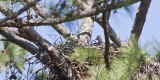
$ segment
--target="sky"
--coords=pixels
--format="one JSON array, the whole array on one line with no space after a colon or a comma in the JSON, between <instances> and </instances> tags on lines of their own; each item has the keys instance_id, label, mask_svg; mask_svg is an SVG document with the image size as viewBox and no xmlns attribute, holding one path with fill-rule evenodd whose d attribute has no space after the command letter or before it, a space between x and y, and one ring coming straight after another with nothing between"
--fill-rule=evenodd
<instances>
[{"instance_id":1,"label":"sky","mask_svg":"<svg viewBox=\"0 0 160 80\"><path fill-rule=\"evenodd\" d=\"M140 44L143 45L148 42L153 42L154 38L160 41L160 20L157 19L160 19L160 10L157 8L160 8L160 0L152 0L152 1L147 14L146 21L143 28L142 33L140 37ZM132 5L132 16L122 8L117 10L117 13L113 13L113 11L110 18L110 24L111 26L120 37L122 40L127 41L130 35L131 30L133 25L136 13L135 12L139 5L139 3L135 3L137 4ZM51 27L49 26L39 26L41 27L36 27L36 29L35 30L52 43L61 36ZM103 30L95 21L94 25L92 37L91 39L93 40L95 39L97 35L101 35L103 38L103 42L104 40L104 35ZM80 26L81 20L77 20L77 22L80 24L78 25L75 23L68 25L66 25L68 29L72 28L72 30L75 34L77 31L77 27ZM0 14L0 19L2 19L5 17ZM75 30L73 29L74 27L75 29Z\"/></svg>"},{"instance_id":2,"label":"sky","mask_svg":"<svg viewBox=\"0 0 160 80\"><path fill-rule=\"evenodd\" d=\"M153 42L154 39L160 40L160 30L159 32L160 27L159 25L160 21L157 19L160 19L160 10L158 10L158 7L160 7L159 2L160 4L160 0L152 0L151 4L148 11L145 23L140 37L140 41L139 41L141 45L143 45L148 42ZM112 12L110 19L110 24L111 26L120 37L122 40L127 41L130 35L131 30L133 25L136 14L136 10L138 7L140 3L135 3L137 4L133 4L131 10L131 14L130 14L123 8L118 9L116 13L114 13ZM36 29L39 33L52 43L56 39L59 37L59 34L49 26L41 26ZM91 39L93 40L95 39L97 35L101 35L103 38L103 42L104 40L104 35L103 30L95 21L93 29L93 34ZM77 31L77 27L80 26L81 20L77 20L77 21L79 24L78 26L74 21L73 24L68 25L64 25L69 29L70 28L72 28L72 30L75 34ZM73 29L74 27L75 29L75 30Z\"/></svg>"},{"instance_id":3,"label":"sky","mask_svg":"<svg viewBox=\"0 0 160 80\"><path fill-rule=\"evenodd\" d=\"M160 40L160 28L159 23L160 25L160 20L157 19L160 19L160 10L157 9L160 8L160 0L152 0L147 15L145 23L140 37L140 43L145 44L147 42L152 42L154 38L155 39ZM111 26L120 37L122 40L127 41L130 35L131 30L133 25L136 13L135 13L140 3L135 3L137 4L133 4L131 10L131 15L126 11L122 8L118 9L116 13L111 12L110 23ZM40 27L36 27L35 30L52 43L55 40L61 36L51 27L49 26L38 26ZM103 42L104 40L104 35L103 30L95 21L93 29L93 34L91 39L93 40L95 39L97 35L101 35L103 38ZM71 28L74 33L77 33L77 27L80 26L81 20L77 20L77 21L79 25L78 26L76 22L72 22L74 23L69 25L65 25L65 27L67 26L67 29L69 29ZM0 12L0 19L1 19L5 18ZM47 2L48 4L50 3L48 2ZM23 17L23 14L22 15Z\"/></svg>"},{"instance_id":4,"label":"sky","mask_svg":"<svg viewBox=\"0 0 160 80\"><path fill-rule=\"evenodd\" d=\"M148 11L145 23L140 37L140 44L142 44L142 45L146 43L147 42L152 42L154 38L158 40L160 40L160 28L159 23L160 25L160 20L157 19L160 19L160 10L157 9L160 8L160 0L152 0L151 4ZM130 16L126 11L125 12L123 8L120 9L119 8L117 13L113 13L112 11L112 14L110 18L110 24L111 26L120 37L122 40L127 41L130 35L131 31L134 21L136 13L135 13L140 3L135 3L137 4L131 5L133 6L132 9L132 16ZM103 31L102 28L98 28L100 27L96 24L95 23L95 27L93 31L94 35L99 35L97 34L103 35ZM96 36L93 36L93 40L95 37Z\"/></svg>"}]
</instances>

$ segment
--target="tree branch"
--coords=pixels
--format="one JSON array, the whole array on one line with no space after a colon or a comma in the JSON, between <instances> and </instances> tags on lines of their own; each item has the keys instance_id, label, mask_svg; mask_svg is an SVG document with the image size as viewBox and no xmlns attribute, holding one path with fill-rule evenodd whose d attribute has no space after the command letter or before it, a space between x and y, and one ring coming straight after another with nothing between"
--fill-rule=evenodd
<instances>
[{"instance_id":1,"label":"tree branch","mask_svg":"<svg viewBox=\"0 0 160 80\"><path fill-rule=\"evenodd\" d=\"M47 53L42 52L40 53L38 48L34 45L32 45L34 44L25 39L18 36L11 30L9 28L3 27L4 28L0 28L0 34L2 34L6 39L15 44L18 45L23 48L29 52L33 55L35 55L37 59L38 59L44 64L48 65L49 62L44 60L45 59L50 60L44 56L47 56L45 54Z\"/></svg>"},{"instance_id":2,"label":"tree branch","mask_svg":"<svg viewBox=\"0 0 160 80\"><path fill-rule=\"evenodd\" d=\"M109 28L107 25L108 21L109 20L106 20L110 18L107 18L108 13L110 17L110 13L111 11L106 12L108 11L104 11L102 14L102 21L104 29L105 41L105 50L104 57L106 65L106 68L110 69L109 56L109 44L110 46L109 37L109 32L108 28ZM107 5L107 2L106 4L107 0L105 0L103 5ZM107 14L107 15L106 16L106 14Z\"/></svg>"},{"instance_id":3,"label":"tree branch","mask_svg":"<svg viewBox=\"0 0 160 80\"><path fill-rule=\"evenodd\" d=\"M90 41L92 35L93 27L93 23L94 23L92 19L90 18L92 17L84 17L82 20L82 21L79 32L78 33L78 38L81 44L84 45L88 45ZM90 5L87 7L86 6L86 10L88 10L94 6L92 6L94 2L93 0L89 0L86 2ZM86 26L87 26L87 27L86 28Z\"/></svg>"},{"instance_id":4,"label":"tree branch","mask_svg":"<svg viewBox=\"0 0 160 80\"><path fill-rule=\"evenodd\" d=\"M39 52L38 48L32 44L32 43L27 40L21 37L24 35L20 34L17 30L11 28L5 27L0 27L0 31L1 29L0 34L2 34L4 36L10 41L20 46L34 55L35 54ZM9 8L0 1L0 8L2 12L3 12L5 16L7 16L11 14L14 14Z\"/></svg>"},{"instance_id":5,"label":"tree branch","mask_svg":"<svg viewBox=\"0 0 160 80\"><path fill-rule=\"evenodd\" d=\"M131 31L131 35L134 35L136 39L139 39L140 36L143 28L144 22L145 24L146 16L148 11L149 5L150 7L151 0L142 0L138 10L138 13L136 15L135 21ZM130 35L130 37L131 37L131 36Z\"/></svg>"},{"instance_id":6,"label":"tree branch","mask_svg":"<svg viewBox=\"0 0 160 80\"><path fill-rule=\"evenodd\" d=\"M106 10L107 11L109 11L115 9L120 8L124 6L124 3L128 3L127 5L133 4L134 3L139 1L141 0L137 0L127 1L129 0L125 1L127 0L119 2L112 4L108 4L107 6L103 6L97 9L98 8L92 8L86 11L81 11L83 12L73 14L71 17L66 15L67 16L63 16L59 18L53 18L55 19L51 18L48 18L44 20L45 19L30 19L28 24L28 20L23 20L18 22L18 23L13 20L8 21L1 24L0 23L0 27L5 26L9 26L7 27L13 26L17 27L22 26L33 26L48 25L53 25L65 22L72 21L77 19L81 19L81 18L93 16L98 14L101 13ZM3 20L5 19L1 20L0 21L1 22L5 21ZM18 24L15 24L16 23Z\"/></svg>"},{"instance_id":7,"label":"tree branch","mask_svg":"<svg viewBox=\"0 0 160 80\"><path fill-rule=\"evenodd\" d=\"M60 70L61 68L63 75L64 73L64 77L68 79L72 79L73 77L71 70L72 72L71 67L72 66L68 65L68 64L65 60L63 56L54 48L52 44L42 37L35 31L34 30L30 30L30 28L26 27L24 27L23 30L25 31L26 35L27 35L32 39L34 43L36 43L41 47L46 50L49 55L52 61L56 63L56 65L60 65L57 67L61 67Z\"/></svg>"},{"instance_id":8,"label":"tree branch","mask_svg":"<svg viewBox=\"0 0 160 80\"><path fill-rule=\"evenodd\" d=\"M11 15L10 15L6 18L1 21L0 22L1 23L8 21L8 20L16 18L16 17L22 13L27 10L31 7L33 7L36 3L40 1L41 0L34 0L32 1L27 3L27 5L25 6L17 12Z\"/></svg>"},{"instance_id":9,"label":"tree branch","mask_svg":"<svg viewBox=\"0 0 160 80\"><path fill-rule=\"evenodd\" d=\"M109 36L112 41L119 47L121 47L123 42L124 41L120 39L120 38L112 28L109 23L108 21L107 25L109 28ZM96 17L92 17L92 19L96 21L99 25L102 25L100 26L104 29L102 21L102 16L101 18L98 14Z\"/></svg>"},{"instance_id":10,"label":"tree branch","mask_svg":"<svg viewBox=\"0 0 160 80\"><path fill-rule=\"evenodd\" d=\"M120 38L112 28L109 23L109 21L107 25L109 28L109 36L112 41L119 47L121 47L123 42ZM104 27L102 21L102 17L99 16L99 15L95 15L97 16L90 17L95 21L104 29ZM82 0L77 0L77 4L78 2L79 6L82 6L82 10L86 11L85 10L87 9L88 5L86 3L82 2L80 1Z\"/></svg>"},{"instance_id":11,"label":"tree branch","mask_svg":"<svg viewBox=\"0 0 160 80\"><path fill-rule=\"evenodd\" d=\"M7 16L15 13L11 10L4 4L0 1L0 9L5 16ZM17 35L28 40L30 40L30 38L24 34L21 34L16 30L12 28L6 28L9 30L13 32ZM16 23L15 22L15 24L16 24Z\"/></svg>"},{"instance_id":12,"label":"tree branch","mask_svg":"<svg viewBox=\"0 0 160 80\"><path fill-rule=\"evenodd\" d=\"M70 31L60 24L55 24L57 25L51 25L56 31L64 37L71 37L72 33ZM38 4L36 4L33 8L35 12L43 18L46 19L47 18L51 18L49 14Z\"/></svg>"},{"instance_id":13,"label":"tree branch","mask_svg":"<svg viewBox=\"0 0 160 80\"><path fill-rule=\"evenodd\" d=\"M61 53L60 55L51 44L52 43L50 43L39 35L38 33L33 30L26 29L24 30L27 36L28 35L32 40L32 41L39 45L47 51L53 61L54 60L57 64L57 66L62 70L62 74L63 73L65 78L69 78L69 79L73 78L71 70L71 66L69 65L68 64L63 57L62 55L61 57ZM1 27L0 30L0 34L2 34L4 36L10 41L22 47L33 54L33 55L37 53L39 53L39 49L37 48L31 43L23 38L22 38L18 36L13 32L11 31L7 28ZM42 56L39 54L41 56L36 56L41 62L46 64L47 63L49 62L43 62L43 60L42 60L43 58L39 58ZM10 9L8 8L7 8L8 10ZM26 28L25 26L24 28Z\"/></svg>"},{"instance_id":14,"label":"tree branch","mask_svg":"<svg viewBox=\"0 0 160 80\"><path fill-rule=\"evenodd\" d=\"M22 47L26 50L33 54L33 55L37 53L38 52L38 48L36 47L30 42L26 40L25 39L18 36L7 28L3 27L4 28L0 28L0 34L1 34L7 38L7 40L8 40Z\"/></svg>"},{"instance_id":15,"label":"tree branch","mask_svg":"<svg viewBox=\"0 0 160 80\"><path fill-rule=\"evenodd\" d=\"M10 41L7 39L0 39L0 41Z\"/></svg>"},{"instance_id":16,"label":"tree branch","mask_svg":"<svg viewBox=\"0 0 160 80\"><path fill-rule=\"evenodd\" d=\"M59 55L55 49L50 42L49 42L37 33L36 31L28 29L28 27L24 27L23 30L25 33L27 35L31 38L33 42L37 44L48 52L51 58L58 57L60 57L57 55Z\"/></svg>"},{"instance_id":17,"label":"tree branch","mask_svg":"<svg viewBox=\"0 0 160 80\"><path fill-rule=\"evenodd\" d=\"M9 14L13 13L5 4L0 1L0 11L6 16L11 15Z\"/></svg>"}]
</instances>

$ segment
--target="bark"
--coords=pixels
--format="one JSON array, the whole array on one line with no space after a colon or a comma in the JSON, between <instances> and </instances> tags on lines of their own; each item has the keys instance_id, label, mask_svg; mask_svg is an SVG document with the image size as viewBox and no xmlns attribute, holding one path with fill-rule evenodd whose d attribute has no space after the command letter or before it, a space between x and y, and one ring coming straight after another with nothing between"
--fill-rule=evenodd
<instances>
[{"instance_id":1,"label":"bark","mask_svg":"<svg viewBox=\"0 0 160 80\"><path fill-rule=\"evenodd\" d=\"M37 53L38 53L38 48L32 44L32 43L25 39L18 36L13 32L7 28L3 27L4 28L0 28L0 34L1 34L7 38L8 40L18 45L28 51L34 55Z\"/></svg>"},{"instance_id":2,"label":"bark","mask_svg":"<svg viewBox=\"0 0 160 80\"><path fill-rule=\"evenodd\" d=\"M18 32L14 31L12 31L8 28L1 27L0 29L0 33L5 36L8 40L18 45L27 50L33 54L38 54L38 53L40 54L36 56L42 63L47 65L50 66L51 66L51 63L53 64L57 63L55 64L59 67L56 68L61 70L62 71L58 73L60 73L59 76L63 77L65 79L71 79L75 78L72 74L71 66L67 63L62 55L57 51L56 50L51 43L50 43L38 34L37 32L30 28L26 27L22 28L24 32L22 33L25 33L30 39L32 41L37 45L41 47L46 50L49 55L49 57L50 57L52 61L50 61L48 58L48 61L44 62L44 60L41 60L45 58L41 58L41 54L45 54L45 52L39 52L39 49L35 47L32 43L27 40L16 35L16 34L20 34ZM4 11L8 11L10 10L7 6L6 9L8 9ZM11 11L10 11L11 13L13 12ZM50 64L48 64L49 62Z\"/></svg>"},{"instance_id":3,"label":"bark","mask_svg":"<svg viewBox=\"0 0 160 80\"><path fill-rule=\"evenodd\" d=\"M23 28L22 28L26 34L27 35L33 40L33 42L37 44L38 45L48 53L50 58L51 58L52 63L53 62L52 64L56 63L56 66L59 66L56 68L57 67L52 67L56 70L54 71L53 72L57 71L56 72L59 77L64 77L60 79L71 79L75 78L72 74L71 64L70 64L67 62L66 61L64 58L65 57L61 55L53 46L53 45L41 36L35 31L29 28L30 27L25 27ZM39 6L40 7L35 7L36 12L40 13L40 10L44 13L42 17L49 17L49 15ZM59 24L55 25L59 27L56 28L60 27L65 28L61 25ZM63 33L64 33L66 29L63 29ZM41 13L40 15L42 15ZM63 36L65 36L64 34Z\"/></svg>"},{"instance_id":4,"label":"bark","mask_svg":"<svg viewBox=\"0 0 160 80\"><path fill-rule=\"evenodd\" d=\"M36 55L36 58L40 60L43 64L48 64L48 62L43 60L45 59L47 59L42 56L40 55L43 54L44 56L44 53L40 53L38 47L34 45L32 45L34 44L29 41L21 37L18 36L14 33L15 32L10 29L6 27L2 27L4 28L0 28L0 34L1 34L9 41L16 44L17 45L18 45L23 48L29 52L33 55Z\"/></svg>"},{"instance_id":5,"label":"bark","mask_svg":"<svg viewBox=\"0 0 160 80\"><path fill-rule=\"evenodd\" d=\"M30 26L50 25L55 29L62 35L65 37L70 37L74 39L76 38L77 40L77 36L73 38L72 33L60 24L59 23L67 22L70 21L78 19L83 18L79 34L79 39L85 43L89 43L91 37L93 25L93 21L90 17L96 15L100 13L103 13L103 18L94 17L96 18L93 20L98 20L96 21L103 26L104 30L106 46L105 53L105 60L107 64L107 68L109 68L109 59L106 58L108 58L109 44L109 36L110 36L114 37L115 43L118 45L116 46L121 46L121 41L111 27L109 27L109 24L107 20L106 19L106 12L103 11L108 11L122 7L123 7L123 3L128 2L130 3L126 5L129 5L138 1L140 0L135 0L127 1L129 0L125 0L116 3L103 6L97 9L97 8L86 9L86 10L81 12L77 14L73 14L73 17L63 16L59 18L52 18L37 4L34 8L34 10L44 19L30 19L28 23L28 20L24 20L17 18L13 20L12 18L18 17L17 16L22 13L22 10L27 10L29 6L20 10L16 13L15 14L10 11L8 12L5 8L5 7L2 8L0 4L0 7L1 11L8 16L9 14L13 14L14 15L10 15L8 18L1 20L0 21L1 22L3 22L0 25L0 34L1 34L7 38L7 40L8 40L18 45L27 50L33 54L35 54L39 53L39 49L29 41L32 41L38 46L42 47L49 55L52 60L52 61L56 62L57 66L56 67L62 71L60 75L68 79L72 79L75 77L72 73L71 67L70 64L68 64L64 58L53 46L53 45L41 36L35 31L28 28ZM136 35L139 36L142 30L144 22L145 22L146 14L148 10L151 0L145 0L147 1L142 1L140 4L144 6L140 6L140 11L137 13L134 27L132 32L131 33ZM13 31L9 28L4 27L4 26L8 26L9 27L14 26L19 28L21 27L25 27L23 28L25 32L25 38L23 35L16 31ZM110 30L113 33L109 33ZM147 6L147 8L144 7ZM34 0L37 1L39 0ZM23 26L28 26L26 27ZM1 5L1 1L0 3ZM144 21L143 19L144 17Z\"/></svg>"},{"instance_id":6,"label":"bark","mask_svg":"<svg viewBox=\"0 0 160 80\"><path fill-rule=\"evenodd\" d=\"M93 21L90 17L86 17L82 19L82 21L80 29L78 36L79 40L82 45L88 45L90 41L92 33L93 27Z\"/></svg>"},{"instance_id":7,"label":"bark","mask_svg":"<svg viewBox=\"0 0 160 80\"><path fill-rule=\"evenodd\" d=\"M29 41L22 37L25 37L16 30L11 28L5 27L0 27L0 31L1 29L0 33L4 36L10 41L20 46L34 55L37 53L38 53L38 48L35 46ZM0 1L0 8L2 12L3 12L5 16L9 16L10 14L14 14L9 8ZM27 35L26 37L28 39L29 39Z\"/></svg>"},{"instance_id":8,"label":"bark","mask_svg":"<svg viewBox=\"0 0 160 80\"><path fill-rule=\"evenodd\" d=\"M71 37L72 33L70 31L60 24L55 24L57 25L51 25L56 31L64 37L66 38L67 37ZM38 4L36 4L33 8L36 13L41 17L45 19L47 18L51 18L49 14Z\"/></svg>"},{"instance_id":9,"label":"bark","mask_svg":"<svg viewBox=\"0 0 160 80\"><path fill-rule=\"evenodd\" d=\"M7 38L8 41L9 39L9 41L18 45L31 53L31 54L36 55L36 58L39 59L42 63L47 65L50 66L50 64L49 59L43 58L46 56L41 56L41 54L45 55L46 53L45 52L39 53L39 49L30 42L27 40L18 36L13 32L9 29L4 27L2 28L0 28L0 34L1 34ZM69 71L71 71L70 67L64 60L65 59L61 59L63 58L59 56L59 57L58 59L58 56L56 57L54 57L54 61L59 63L60 62L62 63L58 66L61 67L62 67L63 71L58 73L63 73L63 77L62 75L63 78L65 75L66 80L68 78L74 78ZM48 60L48 61L44 61L47 60ZM57 54L59 55L61 54ZM60 60L62 61L59 61ZM63 61L63 64L62 62Z\"/></svg>"},{"instance_id":10,"label":"bark","mask_svg":"<svg viewBox=\"0 0 160 80\"><path fill-rule=\"evenodd\" d=\"M9 8L5 5L3 5L5 4L0 1L0 11L6 16L10 15L12 12L13 11L9 10Z\"/></svg>"},{"instance_id":11,"label":"bark","mask_svg":"<svg viewBox=\"0 0 160 80\"><path fill-rule=\"evenodd\" d=\"M151 0L142 0L137 13L136 16L134 24L131 31L131 35L134 35L136 39L139 39L140 36L143 28L144 22L145 24L146 16L148 11L149 5L150 7Z\"/></svg>"},{"instance_id":12,"label":"bark","mask_svg":"<svg viewBox=\"0 0 160 80\"><path fill-rule=\"evenodd\" d=\"M43 57L46 56L44 54L45 53L40 53L38 47L34 45L32 44L34 43L29 42L32 40L26 35L22 34L21 34L16 30L12 28L5 27L1 28L3 27L0 28L1 31L0 32L3 36L7 38L7 40L9 40L11 42L16 44L17 45L18 45L31 53L31 54L36 55L36 58L40 60L42 63L47 64L47 62L44 62L44 59L47 59ZM1 2L0 3L2 6L0 6L0 8L6 17L7 16L11 14L14 14L8 7ZM41 54L43 54L44 56L41 56ZM29 39L30 41L28 41Z\"/></svg>"},{"instance_id":13,"label":"bark","mask_svg":"<svg viewBox=\"0 0 160 80\"><path fill-rule=\"evenodd\" d=\"M82 45L88 45L90 41L92 35L93 25L93 20L89 17L84 17L82 20L81 26L78 34L78 38ZM86 7L86 11L90 9L90 7L91 9L94 2L92 0L88 0L86 3L90 4L90 5ZM82 1L81 0L81 2L82 2Z\"/></svg>"},{"instance_id":14,"label":"bark","mask_svg":"<svg viewBox=\"0 0 160 80\"><path fill-rule=\"evenodd\" d=\"M97 9L98 8L92 8L86 11L81 11L83 12L73 14L72 17L64 16L63 16L59 18L53 18L55 19L51 18L48 18L44 20L45 19L32 19L28 21L29 20L25 20L19 21L15 26L15 24L14 20L10 20L8 23L3 21L7 19L0 20L0 22L4 22L4 23L0 24L0 27L6 26L10 27L12 23L12 26L18 27L21 26L33 26L48 25L53 25L65 22L72 21L77 19L81 19L81 18L93 16L98 14L101 13L106 10L109 11L114 9L118 9L119 8L124 7L124 3L129 3L126 5L129 5L137 2L141 0L137 0L127 1L129 0L125 1L127 0L119 2L112 4L108 4L107 6L103 6Z\"/></svg>"},{"instance_id":15,"label":"bark","mask_svg":"<svg viewBox=\"0 0 160 80\"><path fill-rule=\"evenodd\" d=\"M16 35L13 31L8 28L3 27L5 28L0 28L0 34L1 34L9 41L21 47L29 52L33 55L35 55L38 60L39 60L44 64L48 64L48 62L46 61L43 60L50 60L44 57L46 56L44 54L45 53L39 53L39 48L38 50L37 46L33 45L34 44L29 41ZM44 56L40 55L43 54L44 55Z\"/></svg>"},{"instance_id":16,"label":"bark","mask_svg":"<svg viewBox=\"0 0 160 80\"><path fill-rule=\"evenodd\" d=\"M108 21L108 24L106 24L109 28L109 36L112 41L119 47L123 46L123 42L124 44L123 40L120 39L120 38L112 28L109 23ZM94 20L104 29L102 21L102 17L98 16L94 17L91 18Z\"/></svg>"},{"instance_id":17,"label":"bark","mask_svg":"<svg viewBox=\"0 0 160 80\"><path fill-rule=\"evenodd\" d=\"M109 27L107 26L108 20L106 19L109 19L110 14L111 11L106 12L108 11L104 11L102 15L102 21L104 29L105 41L105 46L104 59L106 64L106 68L110 69L109 56L109 44L110 46L109 37L109 29L108 31ZM104 4L102 5L107 5L107 2L106 4L107 0L104 0ZM108 14L109 16L107 16ZM107 14L107 15L106 16L106 14Z\"/></svg>"},{"instance_id":18,"label":"bark","mask_svg":"<svg viewBox=\"0 0 160 80\"><path fill-rule=\"evenodd\" d=\"M56 24L58 25L51 25L58 33L65 37L71 37L72 33L63 26L60 24ZM49 18L51 16L38 4L36 4L33 8L37 14L41 16L41 17L45 19L45 18ZM0 8L1 12L7 16L11 14L11 13L14 14L11 10L7 9L9 8L7 7L1 2L0 3ZM19 28L19 24L18 26L17 23L14 19L13 24L9 24L7 25L13 26L17 25ZM27 26L28 24L24 25L21 26ZM17 34L19 33L17 32L16 32ZM23 37L20 35L19 35L19 36ZM26 36L25 37L28 39ZM21 18L20 20L22 20Z\"/></svg>"},{"instance_id":19,"label":"bark","mask_svg":"<svg viewBox=\"0 0 160 80\"><path fill-rule=\"evenodd\" d=\"M82 19L82 21L81 26L79 31L78 38L82 45L88 45L90 41L92 35L93 25L93 21L90 17L86 17ZM92 0L91 1L89 0L88 2L89 6L85 8L87 9L85 10L90 10L88 9L92 8L93 2Z\"/></svg>"},{"instance_id":20,"label":"bark","mask_svg":"<svg viewBox=\"0 0 160 80\"><path fill-rule=\"evenodd\" d=\"M36 3L40 1L41 0L34 0L32 1L27 3L26 6L25 6L21 9L15 13L11 15L10 15L6 18L1 21L0 22L1 23L8 21L8 20L16 18L16 17L22 13L27 10L31 7L33 7Z\"/></svg>"},{"instance_id":21,"label":"bark","mask_svg":"<svg viewBox=\"0 0 160 80\"><path fill-rule=\"evenodd\" d=\"M109 36L112 41L118 46L116 47L121 47L123 42L120 38L112 28L109 24L109 21L108 24L106 26L110 27L109 28ZM90 17L95 21L104 29L104 27L102 21L102 17L101 17L98 15ZM78 5L81 6L82 6L82 10L86 11L85 10L87 9L88 5L80 0L77 0ZM95 4L94 6L96 6Z\"/></svg>"},{"instance_id":22,"label":"bark","mask_svg":"<svg viewBox=\"0 0 160 80\"><path fill-rule=\"evenodd\" d=\"M70 64L69 66L68 64L65 60L63 56L54 48L52 44L42 37L35 31L34 30L30 30L30 28L26 27L24 27L23 30L25 31L26 35L28 35L33 41L33 42L37 44L45 50L46 50L49 55L49 56L53 62L57 63L56 64L62 72L58 72L62 74L63 72L63 76L61 76L67 79L71 79L75 77L72 75L72 72Z\"/></svg>"}]
</instances>

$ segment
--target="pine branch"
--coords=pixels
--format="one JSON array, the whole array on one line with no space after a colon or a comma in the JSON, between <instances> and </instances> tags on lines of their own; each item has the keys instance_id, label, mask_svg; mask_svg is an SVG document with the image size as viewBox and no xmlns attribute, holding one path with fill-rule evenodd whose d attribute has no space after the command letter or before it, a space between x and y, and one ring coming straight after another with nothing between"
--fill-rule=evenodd
<instances>
[{"instance_id":1,"label":"pine branch","mask_svg":"<svg viewBox=\"0 0 160 80\"><path fill-rule=\"evenodd\" d=\"M60 24L55 24L57 25L51 25L52 27L53 28L60 34L65 37L71 37L72 33L70 31ZM51 16L38 4L36 4L33 8L36 13L40 16L45 19L47 18L51 18Z\"/></svg>"},{"instance_id":2,"label":"pine branch","mask_svg":"<svg viewBox=\"0 0 160 80\"><path fill-rule=\"evenodd\" d=\"M38 51L39 50L35 47L37 46L35 46L30 42L25 39L18 36L7 28L0 28L0 34L1 34L7 38L7 40L8 40L22 47L26 50L32 53L33 55L37 53Z\"/></svg>"},{"instance_id":3,"label":"pine branch","mask_svg":"<svg viewBox=\"0 0 160 80\"><path fill-rule=\"evenodd\" d=\"M127 0L119 2L113 4L109 4L105 6L103 6L97 9L98 8L92 8L86 11L81 11L83 12L73 14L70 18L70 16L64 16L57 18L48 18L44 20L45 19L30 19L28 24L28 20L23 20L18 22L18 23L14 21L16 20L12 20L5 22L3 21L7 21L5 19L1 20L0 21L0 22L4 22L1 24L0 23L0 27L6 26L10 27L12 26L17 27L22 26L20 27L27 26L34 26L49 25L53 25L65 22L72 21L78 19L80 19L86 17L90 17L98 14L101 13L106 10L107 11L114 10L112 9L117 9L123 7L124 7L124 3L129 3L126 5L129 5L137 2L141 0L136 0L132 1L134 0L130 1ZM9 18L10 20L10 17Z\"/></svg>"},{"instance_id":4,"label":"pine branch","mask_svg":"<svg viewBox=\"0 0 160 80\"><path fill-rule=\"evenodd\" d=\"M33 7L36 3L40 1L41 0L33 0L35 1L28 2L26 6L25 6L21 9L15 13L11 15L10 15L6 18L0 21L0 23L2 23L15 18L22 13L27 10L31 7Z\"/></svg>"}]
</instances>

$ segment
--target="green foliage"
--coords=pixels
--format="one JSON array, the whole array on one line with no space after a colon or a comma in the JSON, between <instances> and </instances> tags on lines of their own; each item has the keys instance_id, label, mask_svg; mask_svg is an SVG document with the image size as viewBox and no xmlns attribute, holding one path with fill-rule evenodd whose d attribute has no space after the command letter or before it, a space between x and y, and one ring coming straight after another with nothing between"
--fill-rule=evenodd
<instances>
[{"instance_id":1,"label":"green foliage","mask_svg":"<svg viewBox=\"0 0 160 80\"><path fill-rule=\"evenodd\" d=\"M114 57L113 61L111 63L111 69L109 70L106 69L105 64L103 64L96 66L88 66L89 71L94 78L89 78L89 80L127 80L128 75L126 73L128 72L127 67L125 63L119 59Z\"/></svg>"},{"instance_id":2,"label":"green foliage","mask_svg":"<svg viewBox=\"0 0 160 80\"><path fill-rule=\"evenodd\" d=\"M26 51L22 48L8 41L5 41L4 44L4 48L7 52L8 50L8 53L9 57L20 58L24 57L26 53Z\"/></svg>"},{"instance_id":3,"label":"green foliage","mask_svg":"<svg viewBox=\"0 0 160 80\"><path fill-rule=\"evenodd\" d=\"M102 55L103 55L100 49L100 51L88 48L77 47L75 50L75 53L72 53L70 56L70 60L75 62L79 63L80 66L86 62L90 61L94 63L92 64L97 64L95 65L87 65L88 70L92 77L86 79L89 80L126 80L135 79L136 74L138 74L140 65L143 63L146 63L148 57L150 57L151 56L147 55L145 50L138 46L138 40L134 39L134 37L132 37L130 41L122 48L120 48L119 52L122 52L117 56L119 57L112 57L112 60L110 61L111 69L109 70L106 69Z\"/></svg>"},{"instance_id":4,"label":"green foliage","mask_svg":"<svg viewBox=\"0 0 160 80\"><path fill-rule=\"evenodd\" d=\"M134 37L132 37L130 42L129 42L127 46L126 44L126 47L121 49L120 51L125 54L122 55L122 61L124 58L124 62L128 67L129 71L135 71L136 67L138 67L140 64L141 56L142 58L141 48L139 48L138 44L138 40L134 39ZM133 73L134 75L134 72Z\"/></svg>"},{"instance_id":5,"label":"green foliage","mask_svg":"<svg viewBox=\"0 0 160 80\"><path fill-rule=\"evenodd\" d=\"M142 56L141 51L141 50L142 49L138 48L137 41L135 40L131 41L134 43L132 45L128 44L123 48L120 49L120 52L123 54L121 54L117 57L113 57L112 61L110 62L111 66L111 69L109 70L106 69L104 64L99 65L94 67L95 66L88 67L90 72L91 72L92 76L94 76L94 80L130 80L131 78L135 78L134 77L138 72L138 67L140 64L141 54Z\"/></svg>"},{"instance_id":6,"label":"green foliage","mask_svg":"<svg viewBox=\"0 0 160 80\"><path fill-rule=\"evenodd\" d=\"M77 62L81 65L85 63L86 62L90 62L94 64L99 64L104 61L102 61L103 57L101 51L102 50L97 50L89 48L86 48L78 47L76 48L75 49L75 53L73 53L71 54L69 59L72 61L76 61Z\"/></svg>"},{"instance_id":7,"label":"green foliage","mask_svg":"<svg viewBox=\"0 0 160 80\"><path fill-rule=\"evenodd\" d=\"M160 60L160 41L154 40L155 44L156 45L152 48L155 50L155 56L159 62Z\"/></svg>"},{"instance_id":8,"label":"green foliage","mask_svg":"<svg viewBox=\"0 0 160 80\"><path fill-rule=\"evenodd\" d=\"M139 48L138 44L138 40L136 40L132 35L130 42L128 42L128 44L124 47L120 49L120 52L123 54L120 54L118 58L113 58L115 59L111 61L112 69L113 71L114 69L117 75L115 76L120 76L118 78L120 79L118 80L122 80L124 79L128 80L129 79L133 79L136 74L137 74L139 69L137 68L139 67L143 57L142 50L143 49Z\"/></svg>"},{"instance_id":9,"label":"green foliage","mask_svg":"<svg viewBox=\"0 0 160 80\"><path fill-rule=\"evenodd\" d=\"M88 68L93 77L95 78L91 80L130 80L132 78L133 80L134 76L138 73L138 67L140 64L141 55L141 50L138 46L138 44L136 40L132 38L132 44L128 44L123 48L120 49L121 54L117 57L113 57L112 61L110 62L111 66L111 69L109 70L106 69L104 64L103 64L96 66L88 66Z\"/></svg>"},{"instance_id":10,"label":"green foliage","mask_svg":"<svg viewBox=\"0 0 160 80\"><path fill-rule=\"evenodd\" d=\"M4 66L6 66L4 67L8 66L8 64L10 61L8 55L1 50L0 55L0 68Z\"/></svg>"},{"instance_id":11,"label":"green foliage","mask_svg":"<svg viewBox=\"0 0 160 80\"><path fill-rule=\"evenodd\" d=\"M6 68L6 70L11 69L12 71L13 67L20 73L22 73L21 69L25 70L24 61L25 63L26 51L24 49L8 41L5 41L3 42L4 46L3 44L4 49L1 50L0 55L0 63L2 67ZM4 69L2 68L0 67L0 69Z\"/></svg>"},{"instance_id":12,"label":"green foliage","mask_svg":"<svg viewBox=\"0 0 160 80\"><path fill-rule=\"evenodd\" d=\"M92 76L93 77L86 79L89 80L108 80L106 78L107 74L108 76L106 68L104 64L100 64L102 65L93 66L89 66L87 67L89 70Z\"/></svg>"}]
</instances>

